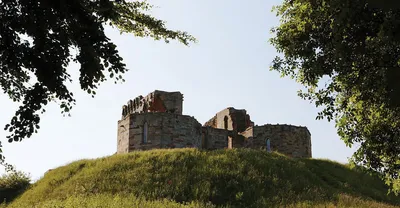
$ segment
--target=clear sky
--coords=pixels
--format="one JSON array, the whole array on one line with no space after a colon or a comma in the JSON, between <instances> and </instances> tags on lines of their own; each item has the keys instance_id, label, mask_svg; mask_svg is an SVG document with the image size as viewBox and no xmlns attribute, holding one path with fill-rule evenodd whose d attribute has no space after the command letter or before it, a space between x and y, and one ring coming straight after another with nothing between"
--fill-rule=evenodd
<instances>
[{"instance_id":1,"label":"clear sky","mask_svg":"<svg viewBox=\"0 0 400 208\"><path fill-rule=\"evenodd\" d=\"M64 117L60 114L61 110L54 104L49 105L46 113L42 115L40 132L29 139L16 143L7 143L5 138L8 133L0 128L0 136L3 142L4 152L8 161L16 165L17 169L30 173L34 179L38 179L49 169L57 167L79 159L108 156L116 152L117 122L121 115L122 107L128 100L139 95L145 95L156 89L168 91L181 91L184 95L184 114L195 116L201 124L223 109L230 106L241 109L246 109L255 123L260 125L268 123L289 124L307 126L311 133L312 143L312 153L314 158L326 158L345 163L356 148L349 149L339 138L333 123L314 119L318 111L314 105L297 97L297 91L302 87L289 78L281 78L279 73L268 69L277 52L268 42L271 27L278 25L278 18L271 11L272 6L279 4L280 0L253 0L249 1L231 0L154 0L149 2L159 6L151 12L157 17L167 21L167 27L187 31L196 37L199 42L188 47L176 42L166 44L162 41L137 38L130 34L121 35L117 30L107 28L107 33L117 46L130 71L125 74L126 83L116 85L111 81L102 84L94 98L80 90L77 77L79 66L72 63L69 69L75 79L71 88L77 99L77 104L72 111L72 117ZM8 123L19 105L10 101L6 95L0 93L0 127Z\"/></svg>"}]
</instances>

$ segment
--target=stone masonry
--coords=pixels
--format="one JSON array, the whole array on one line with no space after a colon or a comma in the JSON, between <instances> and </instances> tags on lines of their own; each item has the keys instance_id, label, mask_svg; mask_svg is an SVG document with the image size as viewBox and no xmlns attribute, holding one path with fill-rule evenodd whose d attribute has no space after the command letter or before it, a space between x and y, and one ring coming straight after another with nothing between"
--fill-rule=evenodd
<instances>
[{"instance_id":1,"label":"stone masonry","mask_svg":"<svg viewBox=\"0 0 400 208\"><path fill-rule=\"evenodd\" d=\"M183 95L179 92L167 92L157 90L144 97L140 95L134 99L129 101L122 109L122 118L118 122L118 138L117 153L125 153L137 150L144 150L160 148L182 148L189 147L208 150L231 148L243 148L266 149L266 140L270 139L270 147L272 151L276 151L292 157L301 158L308 158L312 157L311 148L311 135L306 127L302 127L290 125L276 125L268 124L260 126L254 124L250 119L250 117L244 109L236 109L232 107L227 108L219 112L202 126L193 116L182 115L183 103Z\"/></svg>"},{"instance_id":2,"label":"stone masonry","mask_svg":"<svg viewBox=\"0 0 400 208\"><path fill-rule=\"evenodd\" d=\"M215 128L221 129L225 129L240 132L244 131L249 127L250 127L254 125L252 121L251 122L250 117L246 112L246 110L238 110L231 107L230 107L223 110L218 113L211 119L205 123L205 126L209 126Z\"/></svg>"},{"instance_id":3,"label":"stone masonry","mask_svg":"<svg viewBox=\"0 0 400 208\"><path fill-rule=\"evenodd\" d=\"M122 116L123 118L128 115L133 113L156 112L164 112L173 113L177 114L182 115L183 95L179 92L168 92L160 91L156 90L145 97L141 96L141 95L133 99L128 101L127 105L123 105Z\"/></svg>"}]
</instances>

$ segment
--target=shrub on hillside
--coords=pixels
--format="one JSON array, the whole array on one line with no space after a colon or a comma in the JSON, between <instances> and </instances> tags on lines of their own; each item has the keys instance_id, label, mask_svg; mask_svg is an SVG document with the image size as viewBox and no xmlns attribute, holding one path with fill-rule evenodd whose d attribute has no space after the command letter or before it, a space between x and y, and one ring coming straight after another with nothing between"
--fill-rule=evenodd
<instances>
[{"instance_id":1,"label":"shrub on hillside","mask_svg":"<svg viewBox=\"0 0 400 208\"><path fill-rule=\"evenodd\" d=\"M20 171L16 171L0 176L0 198L1 202L9 202L16 198L19 195L25 190L29 187L31 181L30 176L29 174Z\"/></svg>"}]
</instances>

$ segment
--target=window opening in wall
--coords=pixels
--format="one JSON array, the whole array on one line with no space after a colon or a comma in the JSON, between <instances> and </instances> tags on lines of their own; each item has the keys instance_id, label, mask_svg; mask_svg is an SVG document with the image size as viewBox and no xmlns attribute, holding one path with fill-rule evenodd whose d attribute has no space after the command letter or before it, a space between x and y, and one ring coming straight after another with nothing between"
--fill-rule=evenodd
<instances>
[{"instance_id":1,"label":"window opening in wall","mask_svg":"<svg viewBox=\"0 0 400 208\"><path fill-rule=\"evenodd\" d=\"M226 129L227 131L228 127L228 118L226 115L224 118L224 129Z\"/></svg>"},{"instance_id":2,"label":"window opening in wall","mask_svg":"<svg viewBox=\"0 0 400 208\"><path fill-rule=\"evenodd\" d=\"M270 139L268 139L267 138L266 143L267 152L271 152L270 141Z\"/></svg>"},{"instance_id":3,"label":"window opening in wall","mask_svg":"<svg viewBox=\"0 0 400 208\"><path fill-rule=\"evenodd\" d=\"M143 144L147 143L148 137L147 139L148 133L148 124L146 121L143 126L143 139L142 143L145 143Z\"/></svg>"}]
</instances>

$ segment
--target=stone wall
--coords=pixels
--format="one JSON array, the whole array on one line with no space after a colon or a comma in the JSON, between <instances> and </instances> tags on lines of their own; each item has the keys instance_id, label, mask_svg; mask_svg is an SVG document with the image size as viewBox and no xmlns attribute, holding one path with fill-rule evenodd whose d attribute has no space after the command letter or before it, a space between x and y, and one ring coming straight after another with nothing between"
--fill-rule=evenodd
<instances>
[{"instance_id":1,"label":"stone wall","mask_svg":"<svg viewBox=\"0 0 400 208\"><path fill-rule=\"evenodd\" d=\"M210 150L221 149L230 148L228 149L235 148L239 148L243 147L245 138L241 135L237 135L235 131L232 131L223 129L219 129L207 126L202 128L202 149L206 149Z\"/></svg>"},{"instance_id":2,"label":"stone wall","mask_svg":"<svg viewBox=\"0 0 400 208\"><path fill-rule=\"evenodd\" d=\"M206 126L207 126L220 129L233 130L233 127L232 120L229 114L229 108L227 108L219 112L212 118L203 125Z\"/></svg>"},{"instance_id":3,"label":"stone wall","mask_svg":"<svg viewBox=\"0 0 400 208\"><path fill-rule=\"evenodd\" d=\"M123 118L130 114L135 113L158 112L167 112L182 115L183 105L183 95L179 92L168 92L156 90L144 97L141 95L132 100L128 101L128 103L122 107L122 118Z\"/></svg>"},{"instance_id":4,"label":"stone wall","mask_svg":"<svg viewBox=\"0 0 400 208\"><path fill-rule=\"evenodd\" d=\"M244 110L240 109L240 110L229 107L219 112L212 118L204 124L204 126L208 126L220 129L225 129L233 131L240 132L244 131L249 127L253 126L253 122L250 120L250 116L246 113L246 110Z\"/></svg>"},{"instance_id":5,"label":"stone wall","mask_svg":"<svg viewBox=\"0 0 400 208\"><path fill-rule=\"evenodd\" d=\"M202 149L209 149L240 148L244 147L260 149L266 149L266 140L270 138L270 143L272 151L276 151L294 157L303 157L307 158L312 156L311 149L311 137L310 133L306 127L300 127L289 125L271 125L255 126L250 117L244 109L237 109L229 107L219 112L202 126L196 119L190 116L182 115L183 105L183 95L179 92L168 92L156 90L145 97L141 96L129 101L128 104L123 106L122 115L122 119L118 123L118 137L117 141L118 145L117 153L124 153L136 150L142 150L162 148L177 148L192 147Z\"/></svg>"},{"instance_id":6,"label":"stone wall","mask_svg":"<svg viewBox=\"0 0 400 208\"><path fill-rule=\"evenodd\" d=\"M269 124L261 126L256 126L252 128L252 137L249 137L251 129L246 130L246 138L245 147L254 148L261 148L266 149L266 140L270 139L271 150L279 152L293 157L308 158L312 157L311 150L311 135L306 127L301 127L289 125L272 125Z\"/></svg>"},{"instance_id":7,"label":"stone wall","mask_svg":"<svg viewBox=\"0 0 400 208\"><path fill-rule=\"evenodd\" d=\"M201 136L202 128L200 123L192 117L188 116L169 113L134 113L119 122L121 123L129 121L129 131L128 135L129 145L124 142L118 143L118 151L126 150L128 145L128 151L153 149L158 148L177 148L192 147L201 148ZM126 139L126 134L123 129L119 129L120 134L118 140L125 141Z\"/></svg>"},{"instance_id":8,"label":"stone wall","mask_svg":"<svg viewBox=\"0 0 400 208\"><path fill-rule=\"evenodd\" d=\"M227 130L223 129L218 129L211 127L203 127L202 130L202 148L211 150L218 149L223 149L228 147L228 137L231 133Z\"/></svg>"},{"instance_id":9,"label":"stone wall","mask_svg":"<svg viewBox=\"0 0 400 208\"><path fill-rule=\"evenodd\" d=\"M202 125L205 127L210 127L217 128L217 117L215 114L215 116L211 118L211 119L204 123L206 124Z\"/></svg>"},{"instance_id":10,"label":"stone wall","mask_svg":"<svg viewBox=\"0 0 400 208\"><path fill-rule=\"evenodd\" d=\"M241 135L246 138L252 138L253 136L253 128L255 127L250 127L245 130L246 131L240 132L240 136Z\"/></svg>"},{"instance_id":11,"label":"stone wall","mask_svg":"<svg viewBox=\"0 0 400 208\"><path fill-rule=\"evenodd\" d=\"M118 127L117 144L117 153L125 153L129 152L129 133L130 121L129 117L127 117L119 121L118 122Z\"/></svg>"}]
</instances>

